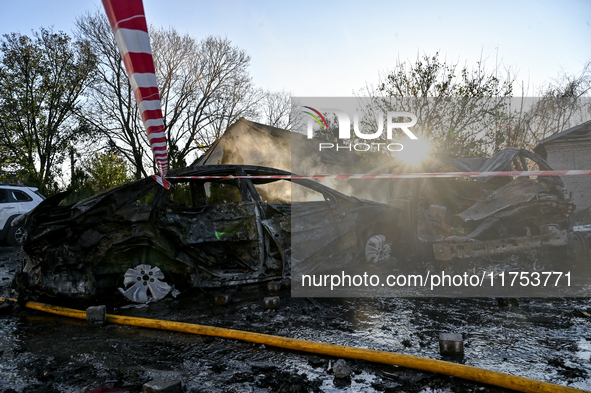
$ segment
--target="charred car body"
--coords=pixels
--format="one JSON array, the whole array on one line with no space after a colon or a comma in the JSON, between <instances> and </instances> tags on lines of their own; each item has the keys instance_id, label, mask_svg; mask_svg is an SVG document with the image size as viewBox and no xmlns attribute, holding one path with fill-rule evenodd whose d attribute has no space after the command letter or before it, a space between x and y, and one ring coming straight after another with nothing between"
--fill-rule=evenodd
<instances>
[{"instance_id":1,"label":"charred car body","mask_svg":"<svg viewBox=\"0 0 591 393\"><path fill-rule=\"evenodd\" d=\"M389 246L383 242L386 236L390 237L400 211L395 207L350 197L315 182L307 180L237 179L171 179L171 190L166 190L151 178L146 178L100 194L69 206L59 206L66 193L49 198L22 219L21 223L28 233L23 248L26 254L21 274L22 288L34 294L87 298L114 291L122 285L126 271L137 266L158 267L169 282L179 289L194 287L216 287L265 281L289 277L292 259L302 263L309 269L323 270L354 263L360 258L387 259ZM173 170L168 173L171 178L197 176L290 175L288 172L262 167L238 165L210 165ZM148 270L137 273L138 282L145 275L148 282ZM292 253L292 242L301 244ZM136 279L131 275L124 280Z\"/></svg>"},{"instance_id":2,"label":"charred car body","mask_svg":"<svg viewBox=\"0 0 591 393\"><path fill-rule=\"evenodd\" d=\"M402 208L405 213L401 218L406 228L413 228L407 234L406 244L412 244L408 251L410 259L434 260L447 267L463 261L511 255L528 255L539 252L562 255L562 263L567 254L573 262L589 264L588 234L570 230L570 219L576 208L571 202L571 197L559 176L541 177L514 177L405 179L392 182L391 195L395 196L393 204ZM422 172L480 172L546 170L553 170L540 156L527 150L507 148L488 158L455 158L439 155L414 170ZM407 168L389 166L375 171L405 172ZM406 181L406 187L401 187L401 181Z\"/></svg>"}]
</instances>

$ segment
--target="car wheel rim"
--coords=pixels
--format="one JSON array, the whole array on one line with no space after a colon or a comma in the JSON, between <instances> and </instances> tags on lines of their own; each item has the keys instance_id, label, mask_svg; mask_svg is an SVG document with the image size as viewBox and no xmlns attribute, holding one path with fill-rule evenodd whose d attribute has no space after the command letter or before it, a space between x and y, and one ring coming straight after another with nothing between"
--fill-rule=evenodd
<instances>
[{"instance_id":1,"label":"car wheel rim","mask_svg":"<svg viewBox=\"0 0 591 393\"><path fill-rule=\"evenodd\" d=\"M17 228L14 234L15 241L19 244L22 244L24 240L25 236L25 231L22 227L18 227L20 228Z\"/></svg>"},{"instance_id":2,"label":"car wheel rim","mask_svg":"<svg viewBox=\"0 0 591 393\"><path fill-rule=\"evenodd\" d=\"M128 269L124 276L124 285L129 287L125 290L119 287L119 291L128 299L137 303L146 303L152 300L157 301L165 297L173 288L163 281L165 277L163 272L157 267L152 267L146 264L141 264L132 269Z\"/></svg>"},{"instance_id":3,"label":"car wheel rim","mask_svg":"<svg viewBox=\"0 0 591 393\"><path fill-rule=\"evenodd\" d=\"M386 241L386 237L383 235L374 235L367 240L365 247L365 254L367 262L371 263L375 263L386 260L390 258L391 249L390 245Z\"/></svg>"}]
</instances>

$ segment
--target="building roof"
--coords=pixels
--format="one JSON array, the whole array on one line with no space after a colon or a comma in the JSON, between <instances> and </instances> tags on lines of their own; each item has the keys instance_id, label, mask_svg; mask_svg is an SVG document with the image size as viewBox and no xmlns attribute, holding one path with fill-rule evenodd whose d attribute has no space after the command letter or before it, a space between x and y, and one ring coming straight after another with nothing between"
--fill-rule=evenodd
<instances>
[{"instance_id":1,"label":"building roof","mask_svg":"<svg viewBox=\"0 0 591 393\"><path fill-rule=\"evenodd\" d=\"M591 120L581 124L563 131L554 134L550 136L539 141L539 144L543 144L560 139L560 141L572 141L587 140L591 139Z\"/></svg>"},{"instance_id":2,"label":"building roof","mask_svg":"<svg viewBox=\"0 0 591 393\"><path fill-rule=\"evenodd\" d=\"M591 141L591 120L563 131L556 133L550 136L539 141L537 146L536 146L533 151L545 158L547 154L545 150L544 145L550 142L570 142Z\"/></svg>"},{"instance_id":3,"label":"building roof","mask_svg":"<svg viewBox=\"0 0 591 393\"><path fill-rule=\"evenodd\" d=\"M345 171L366 166L376 160L389 158L381 154L368 152L361 155L347 149L326 149L319 153L319 143L332 143L316 138L308 139L306 135L254 122L241 118L237 122L230 126L224 133L193 165L232 164L247 164L271 167L302 174L335 173L349 173Z\"/></svg>"}]
</instances>

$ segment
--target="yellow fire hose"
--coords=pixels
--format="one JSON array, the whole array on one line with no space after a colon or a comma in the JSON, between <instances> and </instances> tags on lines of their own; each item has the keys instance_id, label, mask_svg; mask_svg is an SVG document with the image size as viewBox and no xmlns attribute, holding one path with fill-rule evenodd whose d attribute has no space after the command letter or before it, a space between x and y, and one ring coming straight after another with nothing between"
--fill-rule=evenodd
<instances>
[{"instance_id":1,"label":"yellow fire hose","mask_svg":"<svg viewBox=\"0 0 591 393\"><path fill-rule=\"evenodd\" d=\"M132 317L107 314L107 322L119 324L211 336L239 340L293 350L344 358L357 359L409 368L451 376L523 392L539 393L544 392L552 393L585 392L576 388L550 383L455 363L409 355L316 342L223 328L179 322ZM79 319L86 319L86 311L66 308L30 301L24 307L36 310ZM14 299L0 298L0 301L17 301Z\"/></svg>"}]
</instances>

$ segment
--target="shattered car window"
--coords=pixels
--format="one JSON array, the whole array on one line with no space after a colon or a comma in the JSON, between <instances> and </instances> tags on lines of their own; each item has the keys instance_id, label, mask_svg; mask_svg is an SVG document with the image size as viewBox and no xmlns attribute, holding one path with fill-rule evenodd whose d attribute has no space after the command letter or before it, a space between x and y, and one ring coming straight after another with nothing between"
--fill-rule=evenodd
<instances>
[{"instance_id":1,"label":"shattered car window","mask_svg":"<svg viewBox=\"0 0 591 393\"><path fill-rule=\"evenodd\" d=\"M254 186L260 197L263 203L274 204L289 204L291 200L291 189L289 181L275 181L273 182L262 183L256 184L255 182Z\"/></svg>"},{"instance_id":2,"label":"shattered car window","mask_svg":"<svg viewBox=\"0 0 591 393\"><path fill-rule=\"evenodd\" d=\"M171 185L168 201L170 205L193 207L241 202L242 200L237 181L193 181L191 182L176 183Z\"/></svg>"},{"instance_id":3,"label":"shattered car window","mask_svg":"<svg viewBox=\"0 0 591 393\"><path fill-rule=\"evenodd\" d=\"M325 201L325 198L323 194L319 192L308 187L306 187L292 181L291 188L291 203L300 202L310 202Z\"/></svg>"},{"instance_id":4,"label":"shattered car window","mask_svg":"<svg viewBox=\"0 0 591 393\"><path fill-rule=\"evenodd\" d=\"M309 202L324 202L326 199L322 193L309 187L297 183L284 180L280 180L275 182L255 184L255 188L264 203L275 204L285 204Z\"/></svg>"},{"instance_id":5,"label":"shattered car window","mask_svg":"<svg viewBox=\"0 0 591 393\"><path fill-rule=\"evenodd\" d=\"M193 206L190 187L188 183L178 183L176 184L172 184L170 189L169 200L169 204L178 205Z\"/></svg>"},{"instance_id":6,"label":"shattered car window","mask_svg":"<svg viewBox=\"0 0 591 393\"><path fill-rule=\"evenodd\" d=\"M156 193L157 189L152 189L152 190L144 195L143 195L135 201L135 206L149 205L153 202L156 195Z\"/></svg>"},{"instance_id":7,"label":"shattered car window","mask_svg":"<svg viewBox=\"0 0 591 393\"><path fill-rule=\"evenodd\" d=\"M238 202L242 200L238 186L236 181L226 181L222 182L206 182L204 185L206 199L208 204L224 204Z\"/></svg>"}]
</instances>

